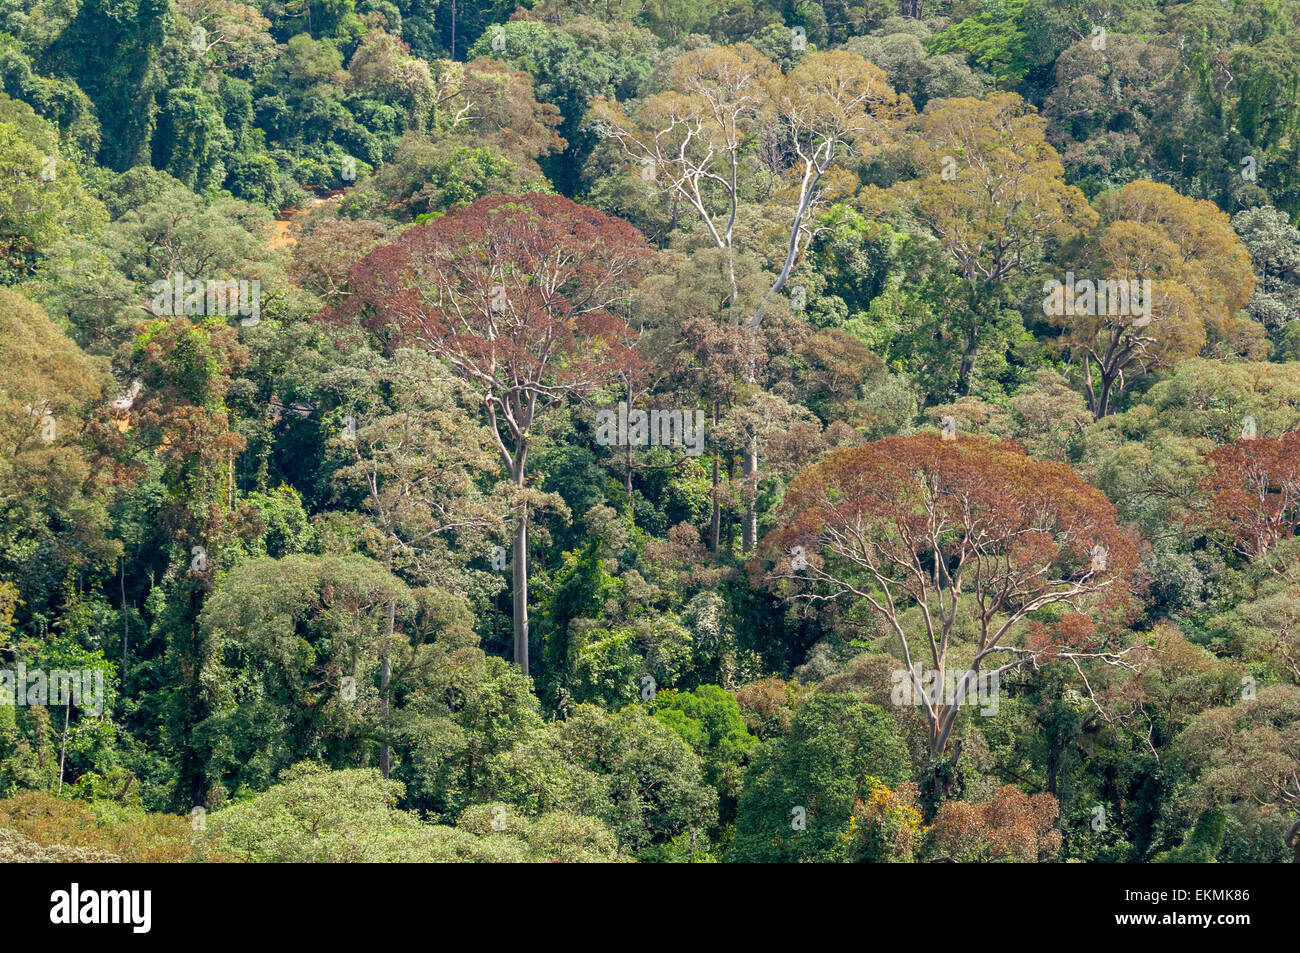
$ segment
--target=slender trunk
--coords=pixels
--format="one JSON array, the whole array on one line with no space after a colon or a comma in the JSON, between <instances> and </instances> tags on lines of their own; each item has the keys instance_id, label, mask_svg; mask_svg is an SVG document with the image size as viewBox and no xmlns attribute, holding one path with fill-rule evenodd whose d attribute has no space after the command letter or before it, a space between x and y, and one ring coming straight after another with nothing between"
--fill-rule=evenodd
<instances>
[{"instance_id":1,"label":"slender trunk","mask_svg":"<svg viewBox=\"0 0 1300 953\"><path fill-rule=\"evenodd\" d=\"M729 555L734 554L735 522L734 507L728 507L727 521L726 547ZM730 493L734 487L734 469L735 461L734 456L729 454L727 464L727 482Z\"/></svg>"},{"instance_id":2,"label":"slender trunk","mask_svg":"<svg viewBox=\"0 0 1300 953\"><path fill-rule=\"evenodd\" d=\"M780 293L787 282L797 255L801 226L821 177L821 173L812 166L806 166L803 178L800 197L787 249L787 254L781 271L771 290L772 294Z\"/></svg>"},{"instance_id":3,"label":"slender trunk","mask_svg":"<svg viewBox=\"0 0 1300 953\"><path fill-rule=\"evenodd\" d=\"M959 372L959 396L969 396L974 372L978 357L979 345L980 310L982 306L982 299L977 286L972 285L969 290L968 301L970 326L966 336L964 351Z\"/></svg>"},{"instance_id":4,"label":"slender trunk","mask_svg":"<svg viewBox=\"0 0 1300 953\"><path fill-rule=\"evenodd\" d=\"M125 568L125 553L121 559L120 583L121 605L122 609L124 630L123 637L122 659L121 680L125 680L127 670L129 649L129 625L128 610L126 600L124 572Z\"/></svg>"},{"instance_id":5,"label":"slender trunk","mask_svg":"<svg viewBox=\"0 0 1300 953\"><path fill-rule=\"evenodd\" d=\"M978 329L974 324L967 334L965 349L959 371L959 396L969 396L974 371L978 355L979 346L978 341Z\"/></svg>"},{"instance_id":6,"label":"slender trunk","mask_svg":"<svg viewBox=\"0 0 1300 953\"><path fill-rule=\"evenodd\" d=\"M529 641L527 608L528 560L527 547L528 509L526 504L520 507L514 539L512 564L513 586L513 613L514 659L525 675L529 675ZM523 487L522 459L514 476L517 485Z\"/></svg>"},{"instance_id":7,"label":"slender trunk","mask_svg":"<svg viewBox=\"0 0 1300 953\"><path fill-rule=\"evenodd\" d=\"M59 778L58 793L61 794L63 784L68 730L70 710L70 700L65 706L65 720L62 734L59 767Z\"/></svg>"},{"instance_id":8,"label":"slender trunk","mask_svg":"<svg viewBox=\"0 0 1300 953\"><path fill-rule=\"evenodd\" d=\"M751 434L743 458L743 467L746 480L747 499L745 520L742 531L742 553L749 553L755 544L757 535L757 514L756 510L758 487L758 458L757 435Z\"/></svg>"},{"instance_id":9,"label":"slender trunk","mask_svg":"<svg viewBox=\"0 0 1300 953\"><path fill-rule=\"evenodd\" d=\"M528 516L527 508L523 507L521 511L516 531L514 543L513 574L514 591L513 595L514 621L514 652L515 660L525 675L529 675L529 647L527 605L527 527Z\"/></svg>"},{"instance_id":10,"label":"slender trunk","mask_svg":"<svg viewBox=\"0 0 1300 953\"><path fill-rule=\"evenodd\" d=\"M390 747L388 743L388 726L390 706L391 658L391 645L395 630L395 600L389 599L386 632L386 638L381 661L381 679L380 684L382 713L381 724L382 736L379 759L382 776L387 779L390 775Z\"/></svg>"},{"instance_id":11,"label":"slender trunk","mask_svg":"<svg viewBox=\"0 0 1300 953\"><path fill-rule=\"evenodd\" d=\"M714 555L718 554L720 546L721 516L720 497L720 466L716 452L713 456L712 475L712 502L711 549ZM716 432L719 416L719 403L714 400L713 409L713 426Z\"/></svg>"},{"instance_id":12,"label":"slender trunk","mask_svg":"<svg viewBox=\"0 0 1300 953\"><path fill-rule=\"evenodd\" d=\"M1091 374L1091 359L1089 354L1085 353L1083 356L1083 376L1087 405L1090 412L1094 413L1094 417L1098 419L1096 394Z\"/></svg>"}]
</instances>

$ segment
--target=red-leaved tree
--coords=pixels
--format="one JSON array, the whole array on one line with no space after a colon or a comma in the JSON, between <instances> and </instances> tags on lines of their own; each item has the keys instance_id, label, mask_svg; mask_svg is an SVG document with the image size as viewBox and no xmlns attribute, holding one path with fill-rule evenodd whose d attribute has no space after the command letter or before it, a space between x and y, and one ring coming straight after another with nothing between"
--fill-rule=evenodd
<instances>
[{"instance_id":1,"label":"red-leaved tree","mask_svg":"<svg viewBox=\"0 0 1300 953\"><path fill-rule=\"evenodd\" d=\"M405 230L395 242L373 250L349 272L349 296L332 310L332 319L359 318L391 344L423 346L444 360L480 399L508 477L522 490L532 436L541 414L610 381L637 358L628 348L629 330L615 312L625 303L651 250L636 227L559 196L532 194L485 198L432 223ZM527 599L528 573L528 504L521 494L512 551L514 656L525 673L529 671Z\"/></svg>"},{"instance_id":2,"label":"red-leaved tree","mask_svg":"<svg viewBox=\"0 0 1300 953\"><path fill-rule=\"evenodd\" d=\"M970 436L948 441L932 435L894 436L864 446L834 450L794 479L778 516L778 527L766 537L751 570L765 575L787 597L813 601L858 600L883 618L897 638L906 676L926 714L931 757L938 759L947 751L962 702L975 694L978 679L1059 658L1125 664L1125 650L1106 645L1089 615L1123 604L1138 557L1134 540L1117 524L1115 510L1106 497L1063 464L1029 459L1015 443ZM924 688L923 680L936 677L945 686L950 669L957 689L945 699ZM1053 605L1071 609L1046 622L1028 616ZM950 759L954 765L961 754L959 741Z\"/></svg>"},{"instance_id":3,"label":"red-leaved tree","mask_svg":"<svg viewBox=\"0 0 1300 953\"><path fill-rule=\"evenodd\" d=\"M1261 438L1244 439L1213 449L1205 459L1214 468L1200 485L1208 500L1203 520L1205 528L1226 537L1235 551L1249 557L1264 556L1278 543L1295 537L1300 528L1300 432L1293 432L1276 439Z\"/></svg>"}]
</instances>

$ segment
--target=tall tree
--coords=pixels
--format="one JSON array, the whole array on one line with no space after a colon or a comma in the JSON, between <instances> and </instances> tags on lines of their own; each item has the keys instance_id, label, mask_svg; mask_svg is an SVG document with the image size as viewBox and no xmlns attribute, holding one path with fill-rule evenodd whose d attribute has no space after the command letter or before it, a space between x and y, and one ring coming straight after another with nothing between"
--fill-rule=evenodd
<instances>
[{"instance_id":1,"label":"tall tree","mask_svg":"<svg viewBox=\"0 0 1300 953\"><path fill-rule=\"evenodd\" d=\"M790 485L777 530L766 537L753 569L766 568L785 597L820 602L859 600L883 619L897 639L908 682L924 695L923 675L947 686L949 670L960 675L951 698L922 698L932 758L939 759L948 749L963 701L972 695L981 676L997 676L1054 658L1124 664L1124 650L1108 649L1083 611L1121 602L1138 555L1134 543L1118 525L1111 503L1064 464L1030 460L1016 444L968 436L946 441L932 435L887 438L862 447L835 450L799 475ZM1050 606L1061 607L1052 625L1024 625L1031 614ZM963 637L966 620L972 620L973 638ZM950 761L961 756L959 742Z\"/></svg>"},{"instance_id":2,"label":"tall tree","mask_svg":"<svg viewBox=\"0 0 1300 953\"><path fill-rule=\"evenodd\" d=\"M350 273L354 293L335 308L334 318L362 317L369 326L392 343L408 343L430 349L467 383L485 411L499 457L511 481L522 491L535 428L542 414L609 381L628 363L626 325L616 314L639 279L640 266L651 250L634 227L558 196L527 195L486 198L428 225L408 229L394 243L372 251ZM518 506L512 556L515 660L526 674L529 670L527 596L529 503L525 493Z\"/></svg>"},{"instance_id":3,"label":"tall tree","mask_svg":"<svg viewBox=\"0 0 1300 953\"><path fill-rule=\"evenodd\" d=\"M739 209L755 168L752 157L755 141L772 112L770 86L779 75L776 65L747 43L726 47L713 47L692 51L673 62L669 89L646 99L630 118L617 103L598 100L591 111L608 137L618 142L627 155L641 164L640 176L656 191L684 203L696 214L716 247L728 253L728 271L733 303L739 294L734 261L731 257Z\"/></svg>"},{"instance_id":4,"label":"tall tree","mask_svg":"<svg viewBox=\"0 0 1300 953\"><path fill-rule=\"evenodd\" d=\"M1040 257L1047 246L1095 225L1097 217L1081 191L1065 183L1059 156L1045 138L1044 121L1014 93L996 93L983 100L968 98L932 101L919 118L912 159L923 175L895 186L893 193L935 234L967 282L964 352L959 372L959 392L969 394L989 310L997 305L996 294L1006 280Z\"/></svg>"}]
</instances>

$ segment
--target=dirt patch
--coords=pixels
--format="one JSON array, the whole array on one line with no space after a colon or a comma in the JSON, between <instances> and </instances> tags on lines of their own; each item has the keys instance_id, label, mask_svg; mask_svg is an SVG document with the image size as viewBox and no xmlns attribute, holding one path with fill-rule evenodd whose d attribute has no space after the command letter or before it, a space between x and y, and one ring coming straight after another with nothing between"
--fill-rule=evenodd
<instances>
[{"instance_id":1,"label":"dirt patch","mask_svg":"<svg viewBox=\"0 0 1300 953\"><path fill-rule=\"evenodd\" d=\"M269 240L270 248L291 247L297 243L301 219L314 209L323 204L339 200L344 193L339 190L319 196L313 196L304 207L288 207L281 209L273 223Z\"/></svg>"}]
</instances>

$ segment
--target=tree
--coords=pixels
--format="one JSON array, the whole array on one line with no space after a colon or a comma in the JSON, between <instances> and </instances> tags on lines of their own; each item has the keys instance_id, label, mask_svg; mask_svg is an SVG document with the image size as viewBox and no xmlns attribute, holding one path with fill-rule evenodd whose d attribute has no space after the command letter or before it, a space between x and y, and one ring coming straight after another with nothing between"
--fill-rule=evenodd
<instances>
[{"instance_id":1,"label":"tree","mask_svg":"<svg viewBox=\"0 0 1300 953\"><path fill-rule=\"evenodd\" d=\"M1164 184L1136 181L1099 201L1106 223L1093 238L1083 259L1101 268L1093 283L1119 282L1119 307L1109 291L1104 309L1099 295L1092 307L1066 308L1059 292L1043 303L1050 320L1065 328L1065 343L1081 361L1089 407L1099 419L1111 411L1114 399L1140 374L1207 349L1212 356L1258 355L1262 349L1262 327L1238 317L1256 288L1248 251L1233 231L1230 219L1211 202L1187 199ZM1143 289L1144 311L1137 315L1133 292L1149 282L1150 295Z\"/></svg>"},{"instance_id":2,"label":"tree","mask_svg":"<svg viewBox=\"0 0 1300 953\"><path fill-rule=\"evenodd\" d=\"M151 101L161 85L161 71L156 69L170 14L170 5L162 0L96 0L79 6L73 19L45 55L57 71L74 79L94 103L103 131L101 162L116 171L123 171L147 157L154 116Z\"/></svg>"},{"instance_id":3,"label":"tree","mask_svg":"<svg viewBox=\"0 0 1300 953\"><path fill-rule=\"evenodd\" d=\"M1060 295L1050 295L1043 305L1053 323L1064 325L1064 340L1075 355L1081 358L1084 386L1090 411L1099 419L1113 410L1113 403L1140 374L1198 353L1205 345L1205 328L1192 292L1174 277L1182 260L1179 247L1159 231L1134 222L1123 221L1109 224L1098 241L1095 260L1101 267L1097 285L1115 281L1130 303L1125 308L1109 298L1090 307L1076 302L1073 308L1061 306ZM1150 300L1143 301L1147 313L1135 314L1136 297L1145 297L1150 288Z\"/></svg>"},{"instance_id":4,"label":"tree","mask_svg":"<svg viewBox=\"0 0 1300 953\"><path fill-rule=\"evenodd\" d=\"M686 54L672 64L670 89L647 98L629 119L618 104L597 100L591 112L606 134L642 167L641 175L659 189L693 209L716 247L728 253L728 273L733 303L739 294L734 263L730 258L739 208L747 185L743 172L756 137L772 109L768 88L778 74L774 64L747 43L728 47L703 48Z\"/></svg>"},{"instance_id":5,"label":"tree","mask_svg":"<svg viewBox=\"0 0 1300 953\"><path fill-rule=\"evenodd\" d=\"M0 287L0 578L15 583L21 595L20 620L56 616L70 575L98 572L97 567L114 562L121 550L107 532L105 509L116 473L103 456L112 446L93 421L112 383L103 366L78 348L39 307L15 292ZM17 592L0 613L0 631L17 610Z\"/></svg>"},{"instance_id":6,"label":"tree","mask_svg":"<svg viewBox=\"0 0 1300 953\"><path fill-rule=\"evenodd\" d=\"M1266 328L1272 336L1278 336L1300 311L1300 231L1293 227L1285 214L1269 205L1238 212L1232 219L1233 226L1249 251L1256 280L1256 291L1246 306L1251 318Z\"/></svg>"},{"instance_id":7,"label":"tree","mask_svg":"<svg viewBox=\"0 0 1300 953\"><path fill-rule=\"evenodd\" d=\"M1260 688L1255 699L1243 700L1233 706L1215 708L1198 715L1178 737L1173 748L1192 776L1193 784L1183 794L1182 803L1194 816L1217 810L1229 812L1244 824L1261 823L1269 829L1269 859L1282 859L1282 839L1300 811L1300 777L1295 766L1300 763L1300 690L1293 686L1277 685Z\"/></svg>"},{"instance_id":8,"label":"tree","mask_svg":"<svg viewBox=\"0 0 1300 953\"><path fill-rule=\"evenodd\" d=\"M591 101L601 96L624 101L635 98L660 56L658 39L649 31L627 20L613 24L591 18L597 14L590 4L581 5L582 14L562 23L544 14L540 7L530 11L519 10L515 17L480 37L466 57L470 60L480 57L503 63L532 77L537 100L557 107L563 118L557 130L566 144L563 152L540 160L550 180L562 194L573 195L581 190L583 166L600 137L587 118Z\"/></svg>"},{"instance_id":9,"label":"tree","mask_svg":"<svg viewBox=\"0 0 1300 953\"><path fill-rule=\"evenodd\" d=\"M1135 222L1158 231L1179 248L1181 267L1174 264L1156 274L1155 279L1174 277L1187 287L1196 300L1209 344L1209 357L1259 357L1262 328L1238 316L1256 289L1250 254L1233 229L1230 217L1211 202L1186 198L1166 184L1138 180L1097 200L1104 224L1122 221Z\"/></svg>"},{"instance_id":10,"label":"tree","mask_svg":"<svg viewBox=\"0 0 1300 953\"><path fill-rule=\"evenodd\" d=\"M220 316L193 321L183 317L160 317L138 327L131 349L121 354L123 377L141 382L140 393L119 412L125 423L128 474L155 481L154 523L164 536L158 556L164 570L163 583L154 590L154 632L166 645L163 664L145 665L144 684L161 702L157 717L176 756L173 804L187 808L222 794L207 778L204 754L190 743L192 730L212 713L212 694L201 685L205 674L215 662L212 643L202 635L197 621L204 599L221 572L234 564L242 541L254 532L253 513L235 491L235 461L247 442L237 430L226 401L233 380L247 363L248 352L238 344L236 331Z\"/></svg>"},{"instance_id":11,"label":"tree","mask_svg":"<svg viewBox=\"0 0 1300 953\"><path fill-rule=\"evenodd\" d=\"M1061 846L1061 832L1054 827L1060 809L1056 797L1043 791L1031 797L1012 785L1004 785L986 802L975 804L951 800L940 807L929 835L933 850L957 862L990 862L1014 860L1030 863L1054 859Z\"/></svg>"},{"instance_id":12,"label":"tree","mask_svg":"<svg viewBox=\"0 0 1300 953\"><path fill-rule=\"evenodd\" d=\"M938 759L948 750L958 715L980 678L1000 675L1057 658L1125 665L1124 651L1107 648L1083 612L1122 602L1138 555L1134 543L1117 523L1113 505L1064 464L1028 459L1015 444L973 436L946 441L931 435L887 438L862 447L834 450L794 479L778 517L779 527L765 538L750 571L767 573L784 597L818 603L857 599L882 618L898 641L907 682L922 694L931 756ZM959 674L955 691L942 697L922 684L925 675L947 686L949 669ZM968 619L974 627L973 638L961 638ZM1033 614L1052 621L1024 625ZM954 765L961 753L958 743L951 760Z\"/></svg>"},{"instance_id":13,"label":"tree","mask_svg":"<svg viewBox=\"0 0 1300 953\"><path fill-rule=\"evenodd\" d=\"M932 101L918 119L912 161L922 176L896 185L891 191L936 235L967 283L964 354L959 372L959 394L968 394L979 355L982 328L990 317L982 312L995 304L995 293L1002 283L1037 260L1049 245L1069 238L1098 220L1081 191L1065 183L1059 156L1044 136L1045 121L1014 93L996 93L983 100L968 98Z\"/></svg>"},{"instance_id":14,"label":"tree","mask_svg":"<svg viewBox=\"0 0 1300 953\"><path fill-rule=\"evenodd\" d=\"M1162 169L1162 158L1189 125L1182 105L1189 95L1193 77L1178 67L1179 49L1159 39L1120 34L1108 24L1104 48L1097 50L1085 27L1054 61L1054 87L1041 108L1049 121L1048 136L1061 151L1064 163L1074 182L1090 195L1138 177L1154 177L1153 169ZM1101 22L1090 20L1088 26Z\"/></svg>"},{"instance_id":15,"label":"tree","mask_svg":"<svg viewBox=\"0 0 1300 953\"><path fill-rule=\"evenodd\" d=\"M1202 521L1206 527L1225 536L1234 550L1250 558L1263 557L1282 542L1293 539L1300 528L1300 432L1290 432L1277 439L1262 438L1242 439L1210 451L1205 460L1214 468L1199 486L1207 498Z\"/></svg>"},{"instance_id":16,"label":"tree","mask_svg":"<svg viewBox=\"0 0 1300 953\"><path fill-rule=\"evenodd\" d=\"M882 70L858 55L843 51L813 52L775 83L772 95L785 140L781 144L790 154L787 168L778 169L797 183L795 210L784 262L770 293L779 294L789 278L811 211L819 200L823 182L835 162L853 154L868 155L891 137L892 125L904 114L906 106L890 87Z\"/></svg>"},{"instance_id":17,"label":"tree","mask_svg":"<svg viewBox=\"0 0 1300 953\"><path fill-rule=\"evenodd\" d=\"M221 660L228 678L205 680L213 714L195 728L193 745L209 749L208 783L225 785L230 790L264 787L281 769L312 755L338 766L369 762L370 746L386 740L386 684L375 684L379 669L405 641L390 620L408 621L416 604L406 585L363 556L322 557L294 555L277 560L265 558L246 561L227 573L205 604L197 622L214 658ZM254 693L236 691L236 682L258 685Z\"/></svg>"},{"instance_id":18,"label":"tree","mask_svg":"<svg viewBox=\"0 0 1300 953\"><path fill-rule=\"evenodd\" d=\"M423 823L417 815L396 807L405 790L399 782L383 779L377 771L361 769L333 771L305 761L286 771L280 784L257 797L212 814L201 840L207 845L250 862L514 862L560 860L593 862L615 860L613 836L596 820L555 811L535 820L523 818L503 805L487 804L464 814L456 827Z\"/></svg>"},{"instance_id":19,"label":"tree","mask_svg":"<svg viewBox=\"0 0 1300 953\"><path fill-rule=\"evenodd\" d=\"M812 697L796 711L788 735L768 742L755 754L739 800L735 839L726 860L744 862L832 861L841 858L844 846L841 836L847 829L856 800L865 797L877 783L896 785L904 779L907 767L906 749L897 736L894 722L883 710L848 695L822 694Z\"/></svg>"},{"instance_id":20,"label":"tree","mask_svg":"<svg viewBox=\"0 0 1300 953\"><path fill-rule=\"evenodd\" d=\"M38 273L50 309L69 317L81 344L93 353L109 353L131 339L135 323L165 314L198 316L206 310L204 305L186 310L180 297L170 307L155 310L156 283L176 280L217 281L258 281L259 294L246 302L259 305L257 320L270 319L304 307L286 296L278 252L267 248L266 233L272 220L268 210L229 198L206 202L166 173L138 167L114 179L108 201L115 220L91 239L72 233L57 241ZM238 309L230 304L221 310L225 319L239 318Z\"/></svg>"},{"instance_id":21,"label":"tree","mask_svg":"<svg viewBox=\"0 0 1300 953\"><path fill-rule=\"evenodd\" d=\"M85 191L75 165L62 155L57 129L35 114L29 106L0 93L0 256L0 279L8 283L28 276L39 259L63 236L91 234L107 220L102 205Z\"/></svg>"},{"instance_id":22,"label":"tree","mask_svg":"<svg viewBox=\"0 0 1300 953\"><path fill-rule=\"evenodd\" d=\"M657 191L694 210L716 247L727 252L733 304L740 296L731 255L740 206L788 178L793 210L781 257L782 263L767 297L782 292L808 233L808 224L837 162L855 156L868 156L891 137L893 125L909 110L890 87L881 70L854 52L836 51L810 53L786 74L749 44L695 50L674 61L669 90L649 97L629 119L617 104L599 100L592 109L598 123L628 156L641 164L641 176ZM761 305L746 323L757 324L764 310Z\"/></svg>"},{"instance_id":23,"label":"tree","mask_svg":"<svg viewBox=\"0 0 1300 953\"><path fill-rule=\"evenodd\" d=\"M427 347L465 381L485 411L499 457L511 481L522 491L534 430L541 415L611 379L627 358L620 350L628 329L614 313L638 281L639 266L650 250L634 227L557 196L507 196L481 200L432 224L408 229L393 243L369 253L351 272L352 295L330 312L337 320L359 315L388 341ZM528 499L518 505L513 551L514 657L525 673L529 671L528 616Z\"/></svg>"},{"instance_id":24,"label":"tree","mask_svg":"<svg viewBox=\"0 0 1300 953\"><path fill-rule=\"evenodd\" d=\"M333 476L343 494L362 493L359 543L381 561L388 572L455 592L467 584L451 556L452 547L480 551L484 534L505 521L507 500L483 498L477 484L494 466L492 438L486 427L475 423L455 399L458 383L429 352L401 351L391 363L372 354L326 378L325 387L340 391L349 420L341 440L349 459ZM385 722L390 708L391 649L395 639L396 600L388 605L387 644L381 654L380 695ZM387 778L390 771L389 746L386 736L380 744L380 771Z\"/></svg>"},{"instance_id":25,"label":"tree","mask_svg":"<svg viewBox=\"0 0 1300 953\"><path fill-rule=\"evenodd\" d=\"M706 783L700 760L678 733L634 704L610 714L593 705L577 705L563 721L551 722L493 760L489 783L500 799L516 804L529 816L562 809L601 819L616 833L621 851L638 851L662 846L683 834L693 842L717 820L717 792Z\"/></svg>"},{"instance_id":26,"label":"tree","mask_svg":"<svg viewBox=\"0 0 1300 953\"><path fill-rule=\"evenodd\" d=\"M737 796L742 788L744 767L757 745L757 739L747 730L734 696L718 686L705 684L690 692L663 691L657 694L652 704L654 717L677 732L703 761L706 782L720 793L720 823L727 824L734 816Z\"/></svg>"}]
</instances>

